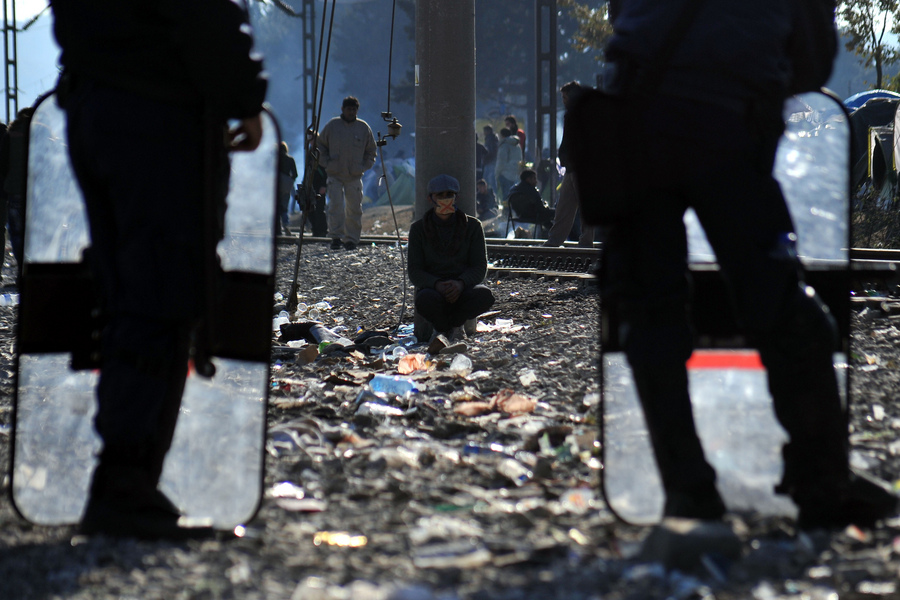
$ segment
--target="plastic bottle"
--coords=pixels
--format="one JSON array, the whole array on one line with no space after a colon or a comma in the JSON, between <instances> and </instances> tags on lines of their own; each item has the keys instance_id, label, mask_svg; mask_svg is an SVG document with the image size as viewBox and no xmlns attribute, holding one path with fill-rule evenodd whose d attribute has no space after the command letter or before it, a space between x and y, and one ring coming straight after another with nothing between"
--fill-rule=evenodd
<instances>
[{"instance_id":1,"label":"plastic bottle","mask_svg":"<svg viewBox=\"0 0 900 600\"><path fill-rule=\"evenodd\" d=\"M397 396L406 397L419 391L411 379L381 374L376 374L374 378L369 382L369 386L372 391L381 396Z\"/></svg>"},{"instance_id":2,"label":"plastic bottle","mask_svg":"<svg viewBox=\"0 0 900 600\"><path fill-rule=\"evenodd\" d=\"M285 311L281 311L277 316L273 318L273 331L279 331L281 325L290 323L289 313Z\"/></svg>"},{"instance_id":3,"label":"plastic bottle","mask_svg":"<svg viewBox=\"0 0 900 600\"><path fill-rule=\"evenodd\" d=\"M502 459L497 466L497 472L511 481L517 486L521 486L533 477L532 471L516 460L511 458L507 459Z\"/></svg>"},{"instance_id":4,"label":"plastic bottle","mask_svg":"<svg viewBox=\"0 0 900 600\"><path fill-rule=\"evenodd\" d=\"M3 293L0 297L0 306L15 306L19 304L19 294L13 293Z\"/></svg>"}]
</instances>

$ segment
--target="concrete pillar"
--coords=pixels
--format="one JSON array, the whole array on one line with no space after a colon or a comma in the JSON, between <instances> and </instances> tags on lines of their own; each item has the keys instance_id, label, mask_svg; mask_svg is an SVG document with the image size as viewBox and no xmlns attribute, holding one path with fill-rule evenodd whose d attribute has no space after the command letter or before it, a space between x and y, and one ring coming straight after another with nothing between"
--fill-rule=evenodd
<instances>
[{"instance_id":1,"label":"concrete pillar","mask_svg":"<svg viewBox=\"0 0 900 600\"><path fill-rule=\"evenodd\" d=\"M415 94L416 132L415 148L416 170L416 201L415 218L420 218L430 207L427 197L427 183L433 177L442 173L450 174L460 181L460 194L457 205L468 214L475 215L475 0L416 0L416 90Z\"/></svg>"}]
</instances>

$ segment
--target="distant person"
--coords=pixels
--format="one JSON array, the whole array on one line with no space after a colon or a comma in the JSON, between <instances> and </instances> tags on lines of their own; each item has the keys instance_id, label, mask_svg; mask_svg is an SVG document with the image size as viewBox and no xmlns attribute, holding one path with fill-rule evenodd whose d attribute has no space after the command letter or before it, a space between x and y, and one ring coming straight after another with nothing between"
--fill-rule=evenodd
<instances>
[{"instance_id":1,"label":"distant person","mask_svg":"<svg viewBox=\"0 0 900 600\"><path fill-rule=\"evenodd\" d=\"M532 223L537 223L546 231L551 228L554 212L543 199L537 187L538 182L536 172L530 169L524 169L521 174L519 182L510 189L507 200L508 206L512 211L513 219L517 218Z\"/></svg>"},{"instance_id":2,"label":"distant person","mask_svg":"<svg viewBox=\"0 0 900 600\"><path fill-rule=\"evenodd\" d=\"M34 107L27 107L19 110L3 140L3 147L7 162L3 174L3 190L7 198L7 218L10 241L17 264L18 274L21 274L24 263L24 240L26 191L28 171L29 132Z\"/></svg>"},{"instance_id":3,"label":"distant person","mask_svg":"<svg viewBox=\"0 0 900 600\"><path fill-rule=\"evenodd\" d=\"M327 174L321 164L315 159L313 155L317 134L312 131L307 131L307 168L308 172L304 174L304 178L311 177L309 184L309 198L304 198L302 210L306 212L311 231L314 237L327 237L326 199L327 189ZM298 191L306 195L307 191L303 187L308 182L304 181Z\"/></svg>"},{"instance_id":4,"label":"distant person","mask_svg":"<svg viewBox=\"0 0 900 600\"><path fill-rule=\"evenodd\" d=\"M8 167L9 143L7 137L7 133L8 129L6 123L0 123L0 268L6 257L6 237L8 214L8 196L4 189L2 184L8 171Z\"/></svg>"},{"instance_id":5,"label":"distant person","mask_svg":"<svg viewBox=\"0 0 900 600\"><path fill-rule=\"evenodd\" d=\"M375 164L376 147L373 133L368 124L357 117L360 104L357 98L348 95L342 102L341 115L333 118L321 130L317 143L320 153L320 163L328 174L327 186L328 206L327 210L328 234L332 239L331 249L355 250L359 244L362 226L362 200L363 196L362 175Z\"/></svg>"},{"instance_id":6,"label":"distant person","mask_svg":"<svg viewBox=\"0 0 900 600\"><path fill-rule=\"evenodd\" d=\"M500 141L496 165L497 181L497 191L501 198L507 197L509 191L518 179L522 161L522 157L517 138L513 136L509 129L503 128L500 133Z\"/></svg>"},{"instance_id":7,"label":"distant person","mask_svg":"<svg viewBox=\"0 0 900 600\"><path fill-rule=\"evenodd\" d=\"M575 176L569 154L570 150L566 142L566 129L568 122L564 120L563 138L559 146L558 156L561 166L567 168L560 186L560 191L555 210L553 224L548 233L548 238L543 246L554 247L561 246L579 220L580 207ZM571 102L582 91L579 82L572 81L563 85L560 91L564 107L567 110ZM581 229L577 244L582 247L593 247L595 228L581 221Z\"/></svg>"},{"instance_id":8,"label":"distant person","mask_svg":"<svg viewBox=\"0 0 900 600\"><path fill-rule=\"evenodd\" d=\"M291 198L294 193L294 183L298 175L296 164L293 157L289 153L289 148L286 142L282 141L279 146L278 171L279 175L278 184L278 216L283 235L292 235L289 227L290 223L288 213Z\"/></svg>"},{"instance_id":9,"label":"distant person","mask_svg":"<svg viewBox=\"0 0 900 600\"><path fill-rule=\"evenodd\" d=\"M493 189L489 187L486 180L481 179L476 182L476 208L479 220L483 221L497 217L497 204L495 195Z\"/></svg>"},{"instance_id":10,"label":"distant person","mask_svg":"<svg viewBox=\"0 0 900 600\"><path fill-rule=\"evenodd\" d=\"M510 130L511 134L517 138L522 154L522 160L524 160L526 149L526 135L523 129L520 128L514 115L509 115L505 117L505 127Z\"/></svg>"},{"instance_id":11,"label":"distant person","mask_svg":"<svg viewBox=\"0 0 900 600\"><path fill-rule=\"evenodd\" d=\"M492 125L485 125L483 128L484 146L487 151L484 158L484 168L482 177L488 184L491 188L496 187L496 170L497 156L499 145L499 137L494 131Z\"/></svg>"},{"instance_id":12,"label":"distant person","mask_svg":"<svg viewBox=\"0 0 900 600\"><path fill-rule=\"evenodd\" d=\"M434 326L434 335L443 334L452 342L464 339L463 325L489 309L495 302L493 294L483 283L487 273L487 252L483 228L479 220L466 214L455 206L460 187L457 179L449 175L439 175L428 182L428 198L432 206L421 219L411 225L409 234L408 257L408 270L410 281L417 287L415 311Z\"/></svg>"},{"instance_id":13,"label":"distant person","mask_svg":"<svg viewBox=\"0 0 900 600\"><path fill-rule=\"evenodd\" d=\"M480 142L476 133L476 149L475 153L476 175L476 180L483 178L484 162L487 152L485 145Z\"/></svg>"},{"instance_id":14,"label":"distant person","mask_svg":"<svg viewBox=\"0 0 900 600\"><path fill-rule=\"evenodd\" d=\"M544 148L541 153L541 159L535 168L538 178L538 188L545 200L550 200L551 194L550 195L551 174L555 167L551 159L549 148Z\"/></svg>"},{"instance_id":15,"label":"distant person","mask_svg":"<svg viewBox=\"0 0 900 600\"><path fill-rule=\"evenodd\" d=\"M609 9L615 31L605 50L613 75L605 84L607 94L640 93L641 102L631 119L635 144L645 156L635 156L635 161L664 157L642 183L622 172L623 182L599 181L579 166L577 173L584 215L592 214L592 204L605 202L604 186L633 190L623 201L624 212L614 221L605 220L600 279L602 302L620 316L617 331L633 375L665 493L664 516L718 520L727 512L693 420L687 365L696 341L688 310L691 300L684 212L693 207L713 250L743 332L754 343L765 366L775 414L790 439L782 448L783 478L777 490L789 496L798 508L797 526L804 529L868 526L897 514L897 496L882 482L853 473L849 465L847 413L840 395L833 360L837 331L833 317L805 279L803 265L797 257L795 227L773 169L779 139L785 127L781 110L796 77L819 70L820 81L802 84L812 90L827 81L836 49L833 2L823 23L824 53L810 69L795 73L788 51L793 26L792 4L779 0L759 0L753 3L717 1L705 3L688 24L683 41L670 56L665 71L649 81L639 77L684 10L688 0L612 0ZM604 136L604 131L592 130L579 140L578 148L589 147L591 136ZM740 33L721 25L726 22L740 23ZM567 136L585 125L573 121Z\"/></svg>"}]
</instances>

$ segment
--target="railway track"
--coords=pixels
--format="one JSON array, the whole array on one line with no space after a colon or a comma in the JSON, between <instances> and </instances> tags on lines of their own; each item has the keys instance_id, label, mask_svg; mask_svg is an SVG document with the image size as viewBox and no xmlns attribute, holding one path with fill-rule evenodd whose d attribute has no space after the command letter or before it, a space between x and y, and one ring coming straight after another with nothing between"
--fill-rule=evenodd
<instances>
[{"instance_id":1,"label":"railway track","mask_svg":"<svg viewBox=\"0 0 900 600\"><path fill-rule=\"evenodd\" d=\"M545 240L487 238L489 270L493 275L519 275L538 276L543 275L575 279L589 279L593 277L592 270L600 256L599 246L592 249L577 247L574 243L560 248L543 247L539 245ZM385 244L392 245L397 243L396 236L379 235L361 236L360 245L377 244ZM330 243L330 238L312 237L304 237L304 244L319 244ZM300 239L295 236L278 236L278 244L297 244ZM405 236L401 238L406 243Z\"/></svg>"},{"instance_id":2,"label":"railway track","mask_svg":"<svg viewBox=\"0 0 900 600\"><path fill-rule=\"evenodd\" d=\"M540 246L544 240L487 238L489 269L493 274L501 274L538 276L542 275L580 279L593 277L600 255L600 243L593 248L580 248L571 241L559 249ZM851 270L856 279L890 280L900 276L900 249L851 248L850 252ZM361 237L361 245L378 244L397 244L397 237L386 235L370 235ZM840 269L839 265L826 261L811 264L809 268L813 270ZM322 244L331 242L329 238L305 236L303 244ZM297 244L300 239L296 236L278 236L278 244ZM694 265L694 268L706 270L715 266L707 265ZM405 244L406 236L400 237Z\"/></svg>"}]
</instances>

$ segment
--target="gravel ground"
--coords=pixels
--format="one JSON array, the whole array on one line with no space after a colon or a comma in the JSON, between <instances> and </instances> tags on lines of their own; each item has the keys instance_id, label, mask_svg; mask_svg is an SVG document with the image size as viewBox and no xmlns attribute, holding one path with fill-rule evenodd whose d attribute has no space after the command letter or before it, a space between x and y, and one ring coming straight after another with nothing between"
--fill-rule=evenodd
<instances>
[{"instance_id":1,"label":"gravel ground","mask_svg":"<svg viewBox=\"0 0 900 600\"><path fill-rule=\"evenodd\" d=\"M396 373L397 363L363 355L332 355L301 366L295 359L303 349L289 347L273 335L272 390L269 401L270 450L266 458L265 489L287 481L305 492L304 510L283 498L267 497L242 538L176 543L77 537L70 527L34 527L17 516L5 494L0 503L0 598L73 598L408 599L643 599L664 598L771 599L898 598L900 518L872 530L850 529L828 535L797 534L789 521L732 516L728 520L741 539L741 559L715 562L690 573L667 571L661 564L640 562L635 555L649 529L619 524L607 509L597 491L600 464L595 446L597 391L597 294L591 284L537 277L493 278L488 282L497 297L496 313L481 319L489 327L468 339L469 377L450 371L450 357L436 357L433 371L413 375L421 390L411 402L397 404L407 415L389 418L357 411L354 401L372 373ZM397 249L384 246L333 252L322 244L305 246L300 278L303 303L328 302L320 317L325 326L352 339L359 331L394 331L400 321L404 282ZM858 304L852 370L854 460L894 482L900 472L899 411L894 398L900 384L897 322L872 301ZM0 306L0 363L6 375L0 382L0 460L8 474L12 395L15 309ZM277 290L287 293L292 275L293 250L280 249ZM294 446L274 444L273 431L293 432ZM460 408L485 410L476 417L457 413ZM519 475L524 464L532 477ZM402 323L412 323L409 308Z\"/></svg>"}]
</instances>

